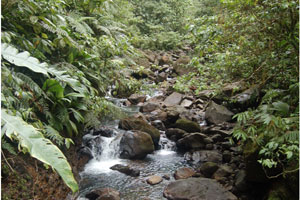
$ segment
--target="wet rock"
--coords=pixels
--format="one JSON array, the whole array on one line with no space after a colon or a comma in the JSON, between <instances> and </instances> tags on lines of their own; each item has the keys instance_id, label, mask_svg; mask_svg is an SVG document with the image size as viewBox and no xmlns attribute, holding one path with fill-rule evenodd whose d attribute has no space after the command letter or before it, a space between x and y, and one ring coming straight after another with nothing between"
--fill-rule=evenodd
<instances>
[{"instance_id":1,"label":"wet rock","mask_svg":"<svg viewBox=\"0 0 300 200\"><path fill-rule=\"evenodd\" d=\"M172 140L176 141L182 138L183 138L183 137L187 132L184 131L184 130L176 128L169 128L168 130L167 128L166 135L167 137L171 139L172 137Z\"/></svg>"},{"instance_id":2,"label":"wet rock","mask_svg":"<svg viewBox=\"0 0 300 200\"><path fill-rule=\"evenodd\" d=\"M78 156L77 167L79 171L81 171L85 168L84 167L93 157L92 153L90 149L86 147L81 147L83 148L80 148L78 152Z\"/></svg>"},{"instance_id":3,"label":"wet rock","mask_svg":"<svg viewBox=\"0 0 300 200\"><path fill-rule=\"evenodd\" d=\"M154 145L152 140L149 134L146 133L141 131L133 131L135 132L126 131L120 141L120 157L122 158L137 159L141 159L145 158L148 154L153 152L154 150Z\"/></svg>"},{"instance_id":4,"label":"wet rock","mask_svg":"<svg viewBox=\"0 0 300 200\"><path fill-rule=\"evenodd\" d=\"M145 102L146 98L146 95L134 94L132 94L128 99L131 103L135 105L141 102Z\"/></svg>"},{"instance_id":5,"label":"wet rock","mask_svg":"<svg viewBox=\"0 0 300 200\"><path fill-rule=\"evenodd\" d=\"M229 150L232 146L232 144L228 141L224 141L226 142L222 142L221 145L223 149Z\"/></svg>"},{"instance_id":6,"label":"wet rock","mask_svg":"<svg viewBox=\"0 0 300 200\"><path fill-rule=\"evenodd\" d=\"M206 144L205 147L206 150L213 150L214 149L214 145L212 144Z\"/></svg>"},{"instance_id":7,"label":"wet rock","mask_svg":"<svg viewBox=\"0 0 300 200\"><path fill-rule=\"evenodd\" d=\"M199 132L201 131L200 125L197 123L187 119L178 119L175 124L174 127L178 128L190 133Z\"/></svg>"},{"instance_id":8,"label":"wet rock","mask_svg":"<svg viewBox=\"0 0 300 200\"><path fill-rule=\"evenodd\" d=\"M227 150L224 151L222 157L223 155L223 162L228 163L232 160L231 159L232 155L231 157L231 152Z\"/></svg>"},{"instance_id":9,"label":"wet rock","mask_svg":"<svg viewBox=\"0 0 300 200\"><path fill-rule=\"evenodd\" d=\"M232 194L232 193L227 191L218 183L214 180L206 178L188 178L190 179L178 180L169 184L164 190L164 195L167 199L172 200L226 200L237 200L237 197Z\"/></svg>"},{"instance_id":10,"label":"wet rock","mask_svg":"<svg viewBox=\"0 0 300 200\"><path fill-rule=\"evenodd\" d=\"M205 142L204 140L208 137L207 136L201 133L193 133L189 134L183 138L179 140L178 140L176 144L179 149L187 149L185 150L192 149L202 149L204 148L206 143Z\"/></svg>"},{"instance_id":11,"label":"wet rock","mask_svg":"<svg viewBox=\"0 0 300 200\"><path fill-rule=\"evenodd\" d=\"M208 162L204 163L200 168L200 172L207 178L209 178L218 170L219 166L216 163L212 162Z\"/></svg>"},{"instance_id":12,"label":"wet rock","mask_svg":"<svg viewBox=\"0 0 300 200\"><path fill-rule=\"evenodd\" d=\"M180 105L184 107L189 108L192 106L193 102L193 101L186 99L184 99L181 103Z\"/></svg>"},{"instance_id":13,"label":"wet rock","mask_svg":"<svg viewBox=\"0 0 300 200\"><path fill-rule=\"evenodd\" d=\"M151 125L157 128L158 130L165 131L166 128L165 127L164 123L160 120L155 120L151 122Z\"/></svg>"},{"instance_id":14,"label":"wet rock","mask_svg":"<svg viewBox=\"0 0 300 200\"><path fill-rule=\"evenodd\" d=\"M151 185L155 185L158 184L163 181L162 177L157 175L154 175L147 178L147 183Z\"/></svg>"},{"instance_id":15,"label":"wet rock","mask_svg":"<svg viewBox=\"0 0 300 200\"><path fill-rule=\"evenodd\" d=\"M249 107L255 106L258 102L258 98L260 93L258 85L254 85L254 86L248 89L241 93L236 95L231 98L232 102L234 102L231 106L239 107L241 111L242 110L246 110Z\"/></svg>"},{"instance_id":16,"label":"wet rock","mask_svg":"<svg viewBox=\"0 0 300 200\"><path fill-rule=\"evenodd\" d=\"M91 153L92 150L98 154L99 155L101 154L103 149L102 150L102 145L100 144L104 141L103 140L100 135L95 136L88 134L84 136L83 135L82 146L85 146L83 147L88 148L90 151ZM84 152L88 152L87 150Z\"/></svg>"},{"instance_id":17,"label":"wet rock","mask_svg":"<svg viewBox=\"0 0 300 200\"><path fill-rule=\"evenodd\" d=\"M157 103L147 102L146 103L145 102L141 108L141 112L151 112L159 108L159 105Z\"/></svg>"},{"instance_id":18,"label":"wet rock","mask_svg":"<svg viewBox=\"0 0 300 200\"><path fill-rule=\"evenodd\" d=\"M94 190L86 195L85 196L87 199L92 200L120 200L120 194L117 190L110 188L100 188L102 189L98 189Z\"/></svg>"},{"instance_id":19,"label":"wet rock","mask_svg":"<svg viewBox=\"0 0 300 200\"><path fill-rule=\"evenodd\" d=\"M120 120L119 124L119 128L126 130L138 130L146 133L150 135L152 139L155 146L158 146L158 143L160 138L160 134L159 130L154 127L150 125L145 121L140 119L129 118L125 118L125 119Z\"/></svg>"},{"instance_id":20,"label":"wet rock","mask_svg":"<svg viewBox=\"0 0 300 200\"><path fill-rule=\"evenodd\" d=\"M222 154L219 153L219 152L212 150L214 151L206 150L199 150L201 151L196 151L192 153L189 152L185 154L185 159L190 161L194 161L195 163L202 162L210 162L221 163L222 161Z\"/></svg>"},{"instance_id":21,"label":"wet rock","mask_svg":"<svg viewBox=\"0 0 300 200\"><path fill-rule=\"evenodd\" d=\"M140 170L131 168L129 166L118 164L115 165L111 167L110 168L110 169L115 170L130 176L136 177L140 175Z\"/></svg>"},{"instance_id":22,"label":"wet rock","mask_svg":"<svg viewBox=\"0 0 300 200\"><path fill-rule=\"evenodd\" d=\"M216 104L215 102L211 101L208 106L205 113L205 119L209 122L214 124L218 124L229 121L233 118L232 117L234 114L225 107L221 105Z\"/></svg>"},{"instance_id":23,"label":"wet rock","mask_svg":"<svg viewBox=\"0 0 300 200\"><path fill-rule=\"evenodd\" d=\"M270 190L268 191L266 199L271 200L282 200L295 199L293 200L299 199L299 194L294 194L286 184L282 180L278 180L278 181L272 183Z\"/></svg>"},{"instance_id":24,"label":"wet rock","mask_svg":"<svg viewBox=\"0 0 300 200\"><path fill-rule=\"evenodd\" d=\"M174 175L174 176L176 180L181 179L186 179L193 176L196 172L193 169L185 167L183 168L177 169Z\"/></svg>"},{"instance_id":25,"label":"wet rock","mask_svg":"<svg viewBox=\"0 0 300 200\"><path fill-rule=\"evenodd\" d=\"M236 174L235 179L235 180L234 184L237 190L241 192L243 192L247 190L246 172L245 170L241 170Z\"/></svg>"},{"instance_id":26,"label":"wet rock","mask_svg":"<svg viewBox=\"0 0 300 200\"><path fill-rule=\"evenodd\" d=\"M179 93L175 92L174 92L164 100L164 104L169 107L172 106L179 105L182 99L183 95Z\"/></svg>"},{"instance_id":27,"label":"wet rock","mask_svg":"<svg viewBox=\"0 0 300 200\"><path fill-rule=\"evenodd\" d=\"M220 134L216 134L212 136L211 139L215 142L219 142L223 140L223 138Z\"/></svg>"},{"instance_id":28,"label":"wet rock","mask_svg":"<svg viewBox=\"0 0 300 200\"><path fill-rule=\"evenodd\" d=\"M207 132L209 134L217 134L221 135L223 139L227 137L231 136L232 132L232 130L222 130L221 127L212 127L208 129Z\"/></svg>"},{"instance_id":29,"label":"wet rock","mask_svg":"<svg viewBox=\"0 0 300 200\"><path fill-rule=\"evenodd\" d=\"M212 177L217 180L221 180L224 178L222 177L227 177L231 175L233 172L232 168L228 165L221 165L218 169L213 175Z\"/></svg>"},{"instance_id":30,"label":"wet rock","mask_svg":"<svg viewBox=\"0 0 300 200\"><path fill-rule=\"evenodd\" d=\"M115 135L114 131L112 129L106 128L102 128L98 130L95 130L93 133L93 135L100 135L104 137L111 137Z\"/></svg>"},{"instance_id":31,"label":"wet rock","mask_svg":"<svg viewBox=\"0 0 300 200\"><path fill-rule=\"evenodd\" d=\"M168 175L163 175L163 178L166 180L170 180L170 176Z\"/></svg>"}]
</instances>

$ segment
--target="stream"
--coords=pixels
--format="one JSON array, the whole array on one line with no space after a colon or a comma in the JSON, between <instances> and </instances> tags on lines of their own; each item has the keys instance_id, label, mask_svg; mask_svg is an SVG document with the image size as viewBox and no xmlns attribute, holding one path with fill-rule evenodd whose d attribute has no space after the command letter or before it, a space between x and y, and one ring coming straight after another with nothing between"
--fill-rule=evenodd
<instances>
[{"instance_id":1,"label":"stream","mask_svg":"<svg viewBox=\"0 0 300 200\"><path fill-rule=\"evenodd\" d=\"M146 158L142 160L119 159L119 145L120 139L124 131L118 128L119 119L113 121L106 122L102 125L114 131L113 137L105 137L101 136L102 143L101 141L102 150L100 155L99 149L97 147L93 147L93 158L86 164L84 169L80 174L81 178L80 187L80 194L77 200L89 200L84 196L96 188L104 188L111 187L121 192L121 199L131 200L142 199L152 200L167 199L163 197L163 190L170 182L175 180L173 176L174 171L180 167L189 166L190 164L186 162L182 154L176 152L176 144L167 138L163 130L161 133L159 145L160 149L151 154L148 154ZM140 175L137 177L132 177L122 173L109 169L116 164L120 164L129 166L132 168L140 170ZM118 99L110 97L106 97L116 105L121 107L126 112L130 114L138 113L139 107L135 106L127 107L123 106L124 99ZM151 185L146 182L146 178L152 175L169 176L169 180L164 179L160 184ZM93 137L93 134L88 134L83 137ZM158 91L153 96L161 94Z\"/></svg>"}]
</instances>

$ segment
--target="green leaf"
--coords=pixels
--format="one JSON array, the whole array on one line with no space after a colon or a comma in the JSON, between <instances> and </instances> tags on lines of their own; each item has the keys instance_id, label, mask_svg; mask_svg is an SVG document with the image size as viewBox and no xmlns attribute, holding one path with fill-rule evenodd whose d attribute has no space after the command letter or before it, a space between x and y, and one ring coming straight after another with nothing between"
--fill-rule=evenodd
<instances>
[{"instance_id":1,"label":"green leaf","mask_svg":"<svg viewBox=\"0 0 300 200\"><path fill-rule=\"evenodd\" d=\"M44 83L42 89L47 92L50 92L55 93L56 98L60 99L64 97L64 89L57 80L53 79L47 79Z\"/></svg>"},{"instance_id":2,"label":"green leaf","mask_svg":"<svg viewBox=\"0 0 300 200\"><path fill-rule=\"evenodd\" d=\"M48 76L47 67L47 63L40 63L38 59L35 58L30 56L29 52L26 51L24 52L19 53L17 49L10 45L5 43L4 42L1 46L1 54L3 57L5 59L11 63L17 66L22 67L26 67L32 71L39 73L41 73Z\"/></svg>"},{"instance_id":3,"label":"green leaf","mask_svg":"<svg viewBox=\"0 0 300 200\"><path fill-rule=\"evenodd\" d=\"M72 170L63 153L59 149L59 148L52 143L49 139L44 138L43 134L19 117L8 114L5 109L1 109L2 125L2 131L6 136L12 140L17 139L21 148L27 150L31 156L54 168L62 178L68 187L74 192L78 191L78 185L72 173Z\"/></svg>"},{"instance_id":4,"label":"green leaf","mask_svg":"<svg viewBox=\"0 0 300 200\"><path fill-rule=\"evenodd\" d=\"M289 112L289 105L286 103L280 101L276 102L275 102L272 104L274 108L272 109L278 111L280 113L285 116L287 116Z\"/></svg>"}]
</instances>

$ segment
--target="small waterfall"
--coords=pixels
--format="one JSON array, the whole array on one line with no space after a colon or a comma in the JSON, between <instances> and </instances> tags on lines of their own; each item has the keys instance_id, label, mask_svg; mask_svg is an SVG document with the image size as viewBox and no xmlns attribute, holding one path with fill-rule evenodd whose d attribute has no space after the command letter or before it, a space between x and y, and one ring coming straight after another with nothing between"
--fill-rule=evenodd
<instances>
[{"instance_id":1,"label":"small waterfall","mask_svg":"<svg viewBox=\"0 0 300 200\"><path fill-rule=\"evenodd\" d=\"M84 172L91 173L99 174L100 173L107 173L111 171L110 167L111 167L116 164L120 164L121 160L118 158L119 154L119 144L120 138L118 134L117 136L111 137L107 137L99 136L101 139L101 143L93 143L93 144L98 146L92 146L91 151L92 149L92 154L94 157L93 159L89 161L90 162L86 164ZM99 151L99 147L101 147L101 151Z\"/></svg>"},{"instance_id":2,"label":"small waterfall","mask_svg":"<svg viewBox=\"0 0 300 200\"><path fill-rule=\"evenodd\" d=\"M164 131L162 131L161 134L159 144L161 148L158 152L157 150L157 154L163 155L167 155L172 154L177 152L175 152L176 148L176 143L173 141L169 140L166 136Z\"/></svg>"}]
</instances>

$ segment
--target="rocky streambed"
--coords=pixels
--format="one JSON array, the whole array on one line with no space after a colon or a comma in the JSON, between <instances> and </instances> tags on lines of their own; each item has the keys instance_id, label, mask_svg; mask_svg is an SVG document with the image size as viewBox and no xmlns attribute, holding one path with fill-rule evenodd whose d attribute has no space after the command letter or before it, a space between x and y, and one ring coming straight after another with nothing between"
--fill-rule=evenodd
<instances>
[{"instance_id":1,"label":"rocky streambed","mask_svg":"<svg viewBox=\"0 0 300 200\"><path fill-rule=\"evenodd\" d=\"M79 150L80 176L80 193L72 199L85 200L105 199L144 200L173 199L202 200L210 200L261 199L263 188L259 188L259 183L252 184L248 181L246 165L244 158L242 150L237 144L230 144L229 139L235 124L232 120L233 113L221 104L220 98L211 98L211 91L207 90L198 95L186 95L175 92L170 89L176 80L176 76L186 73L186 69L180 67L180 63L184 64L188 56L161 55L157 61L157 55L147 58L152 62L160 65L160 69L154 68L152 73L137 78L145 77L156 82L163 82L152 96L139 94L133 94L126 99L107 98L129 113L128 117L106 123L100 128L87 131L83 138L82 145ZM253 99L256 90L246 91L234 96L232 94L237 91L235 83L224 88L224 94L231 94L236 100L237 105L247 105L249 99ZM173 66L168 63L173 59ZM131 76L138 76L134 72Z\"/></svg>"}]
</instances>

